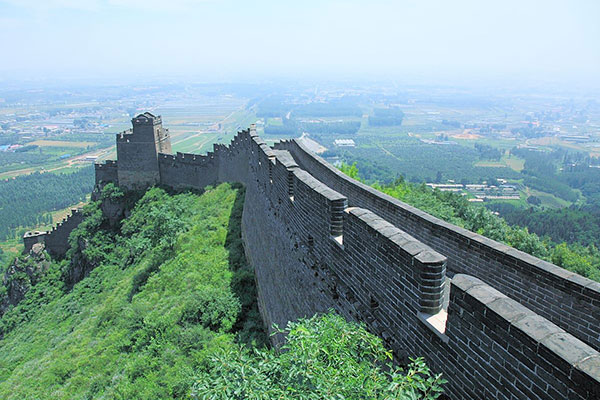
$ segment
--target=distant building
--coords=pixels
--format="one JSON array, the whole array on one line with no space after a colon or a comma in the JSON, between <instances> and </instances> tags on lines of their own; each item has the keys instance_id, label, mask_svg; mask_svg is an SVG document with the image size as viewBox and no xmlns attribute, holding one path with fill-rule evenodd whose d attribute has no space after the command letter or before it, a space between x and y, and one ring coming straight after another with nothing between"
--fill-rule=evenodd
<instances>
[{"instance_id":1,"label":"distant building","mask_svg":"<svg viewBox=\"0 0 600 400\"><path fill-rule=\"evenodd\" d=\"M430 183L426 183L427 186L433 188L433 189L437 189L441 191L458 192L463 190L463 188L464 188L462 184L442 184Z\"/></svg>"},{"instance_id":2,"label":"distant building","mask_svg":"<svg viewBox=\"0 0 600 400\"><path fill-rule=\"evenodd\" d=\"M338 147L355 147L355 143L354 140L350 139L337 139L334 141L334 145Z\"/></svg>"}]
</instances>

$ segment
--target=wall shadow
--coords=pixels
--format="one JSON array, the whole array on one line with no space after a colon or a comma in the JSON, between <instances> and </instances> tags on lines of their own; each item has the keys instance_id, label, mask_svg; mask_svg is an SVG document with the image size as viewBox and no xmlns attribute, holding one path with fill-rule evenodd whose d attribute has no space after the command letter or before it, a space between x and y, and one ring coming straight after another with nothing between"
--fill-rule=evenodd
<instances>
[{"instance_id":1,"label":"wall shadow","mask_svg":"<svg viewBox=\"0 0 600 400\"><path fill-rule=\"evenodd\" d=\"M241 232L242 216L245 197L245 187L238 183L233 183L232 188L236 189L236 195L228 225L228 230L224 247L228 250L228 257L229 267L233 274L231 285L232 290L238 298L241 304L241 311L236 322L233 327L233 331L237 333L237 340L241 343L254 346L269 346L268 336L258 308L257 290L255 276L253 267L248 263L245 255Z\"/></svg>"}]
</instances>

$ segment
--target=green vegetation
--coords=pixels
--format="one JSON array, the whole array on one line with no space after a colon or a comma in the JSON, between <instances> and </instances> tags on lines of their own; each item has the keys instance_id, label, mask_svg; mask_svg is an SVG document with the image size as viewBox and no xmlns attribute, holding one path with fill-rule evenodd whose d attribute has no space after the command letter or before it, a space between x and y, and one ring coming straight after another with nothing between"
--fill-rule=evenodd
<instances>
[{"instance_id":1,"label":"green vegetation","mask_svg":"<svg viewBox=\"0 0 600 400\"><path fill-rule=\"evenodd\" d=\"M32 227L52 223L52 217L50 212L70 206L84 200L91 191L94 184L94 169L89 167L79 169L72 173L41 173L37 172L7 180L0 181L0 241L12 237L21 237L24 231Z\"/></svg>"},{"instance_id":2,"label":"green vegetation","mask_svg":"<svg viewBox=\"0 0 600 400\"><path fill-rule=\"evenodd\" d=\"M86 220L71 236L73 247L67 261L52 263L47 273L27 294L24 300L5 314L0 321L4 337L0 343L0 397L8 399L37 398L110 398L133 399L184 398L188 395L195 372L213 349L232 345L236 341L263 344L265 339L256 307L252 270L245 264L239 236L239 222L229 223L239 217L242 193L225 184L200 196L189 194L169 195L160 189L151 189L140 200L119 229L109 229L96 202L86 207ZM97 266L89 275L70 290L65 278L68 269L82 258ZM83 249L76 243L86 243Z\"/></svg>"},{"instance_id":3,"label":"green vegetation","mask_svg":"<svg viewBox=\"0 0 600 400\"><path fill-rule=\"evenodd\" d=\"M531 233L525 228L510 225L502 218L495 215L486 208L470 204L464 197L454 193L432 190L423 184L417 185L405 182L403 178L399 178L388 184L375 183L371 186L385 193L401 200L439 218L490 238L509 245L537 257L553 262L559 266L594 280L600 281L600 251L592 244L587 247L580 245L557 244L547 240L542 240L535 233ZM360 179L359 170L356 165L342 164L340 168L343 172L356 179Z\"/></svg>"},{"instance_id":4,"label":"green vegetation","mask_svg":"<svg viewBox=\"0 0 600 400\"><path fill-rule=\"evenodd\" d=\"M495 204L489 208L499 212L507 222L515 225L526 226L533 232L541 236L548 236L555 242L563 241L571 244L576 243L587 246L592 244L600 248L600 203L589 203L584 205L571 206L567 208L555 209L523 208L513 206L509 204Z\"/></svg>"},{"instance_id":5,"label":"green vegetation","mask_svg":"<svg viewBox=\"0 0 600 400\"><path fill-rule=\"evenodd\" d=\"M404 113L398 108L378 108L374 109L374 113L368 119L369 125L374 126L390 126L401 125L404 117Z\"/></svg>"},{"instance_id":6,"label":"green vegetation","mask_svg":"<svg viewBox=\"0 0 600 400\"><path fill-rule=\"evenodd\" d=\"M159 188L149 189L145 194L123 193L113 185L107 185L101 195L103 201L132 205L130 216L113 227L103 215L98 201L84 207L85 219L70 235L71 248L65 260L50 262L45 272L28 281L28 291L21 303L8 309L0 319L0 399L87 399L91 398L138 399L204 398L243 399L320 399L342 394L347 398L370 398L393 399L417 398L436 399L444 380L430 372L421 359L416 359L405 374L395 367L383 365L392 358L378 338L366 332L364 326L348 323L332 313L290 324L286 332L290 340L282 352L266 348L266 338L258 311L253 271L246 263L242 246L240 225L244 192L240 187L223 184L200 195L190 193L170 194ZM73 269L85 268L88 275L78 282L72 281ZM2 287L2 297L9 288Z\"/></svg>"},{"instance_id":7,"label":"green vegetation","mask_svg":"<svg viewBox=\"0 0 600 400\"><path fill-rule=\"evenodd\" d=\"M523 176L512 169L505 166L481 166L480 162L481 158L480 151L472 147L456 143L448 142L441 144L424 143L420 139L397 132L393 135L383 137L380 133L384 128L377 128L370 131L358 131L356 148L333 149L340 158L348 163L356 162L364 179L371 182L392 182L400 173L412 182L434 182L438 173L442 173L442 183L449 179L453 180L458 183L480 183L491 178L518 179ZM329 142L323 142L327 146Z\"/></svg>"},{"instance_id":8,"label":"green vegetation","mask_svg":"<svg viewBox=\"0 0 600 400\"><path fill-rule=\"evenodd\" d=\"M341 317L331 312L324 315L289 323L286 330L279 332L286 335L287 341L280 351L270 350L252 350L239 346L221 349L211 358L207 367L199 376L193 390L193 398L198 399L315 399L435 399L442 393L441 385L445 382L440 375L433 376L421 358L412 361L406 372L391 364L392 357L391 352L385 349L380 339L366 331L364 326L347 322Z\"/></svg>"}]
</instances>

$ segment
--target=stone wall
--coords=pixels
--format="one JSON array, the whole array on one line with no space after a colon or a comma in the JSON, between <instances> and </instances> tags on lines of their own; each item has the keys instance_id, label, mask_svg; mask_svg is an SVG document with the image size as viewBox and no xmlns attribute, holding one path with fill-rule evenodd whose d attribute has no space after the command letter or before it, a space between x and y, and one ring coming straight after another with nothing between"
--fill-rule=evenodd
<instances>
[{"instance_id":1,"label":"stone wall","mask_svg":"<svg viewBox=\"0 0 600 400\"><path fill-rule=\"evenodd\" d=\"M553 322L596 349L600 349L600 284L510 247L441 220L348 177L294 140L279 143L274 147L289 150L301 167L332 188L348 196L349 205L361 207L371 210L441 253L448 257L448 270L450 274L463 273L476 276L520 303Z\"/></svg>"},{"instance_id":2,"label":"stone wall","mask_svg":"<svg viewBox=\"0 0 600 400\"><path fill-rule=\"evenodd\" d=\"M423 355L435 371L443 372L448 379L447 393L453 398L531 398L595 398L600 395L600 357L597 351L549 321L504 295L478 279L467 275L455 275L451 285L447 319L443 325L444 311L437 312L442 302L446 258L369 210L356 207L344 208L341 230L336 225L336 202L346 206L348 199L343 194L332 189L301 168L289 151L269 150L259 138L250 134L247 164L247 191L243 219L243 231L247 254L256 270L261 312L266 323L284 325L287 321L333 308L350 319L363 322L402 358ZM220 165L242 165L239 148L247 145L239 138L231 148L237 155L230 157L226 151L219 155Z\"/></svg>"},{"instance_id":3,"label":"stone wall","mask_svg":"<svg viewBox=\"0 0 600 400\"><path fill-rule=\"evenodd\" d=\"M118 166L117 161L113 160L108 160L101 163L94 163L95 171L95 184L97 185L110 182L118 184Z\"/></svg>"},{"instance_id":4,"label":"stone wall","mask_svg":"<svg viewBox=\"0 0 600 400\"><path fill-rule=\"evenodd\" d=\"M46 251L54 257L61 258L65 256L69 246L68 240L70 233L83 221L83 214L80 209L72 209L71 213L49 231L45 232L26 232L23 238L24 246L24 253L28 253L32 248L33 244L38 243L44 243Z\"/></svg>"},{"instance_id":5,"label":"stone wall","mask_svg":"<svg viewBox=\"0 0 600 400\"><path fill-rule=\"evenodd\" d=\"M158 159L159 161L160 183L176 188L182 188L189 187L202 188L217 181L217 168L213 153L206 154L206 156L182 153L178 152L176 155L164 154L160 154Z\"/></svg>"},{"instance_id":6,"label":"stone wall","mask_svg":"<svg viewBox=\"0 0 600 400\"><path fill-rule=\"evenodd\" d=\"M364 322L370 331L380 336L400 360L423 355L435 372L442 372L449 381L446 391L452 399L519 398L541 399L550 398L594 399L600 396L600 355L591 345L597 337L587 343L576 338L565 328L579 315L569 315L569 309L578 307L576 301L596 319L599 304L583 290L596 290L593 283L528 258L517 252L447 224L342 176L293 142L286 142L271 150L252 129L238 133L229 146L219 145L207 156L180 154L176 156L159 155L160 183L179 188L198 188L224 181L242 182L246 187L242 231L247 257L255 268L260 312L268 328L333 308L350 320ZM554 323L541 315L541 297L564 300L564 310ZM456 273L451 280L447 279L446 270ZM477 277L461 274L466 271Z\"/></svg>"}]
</instances>

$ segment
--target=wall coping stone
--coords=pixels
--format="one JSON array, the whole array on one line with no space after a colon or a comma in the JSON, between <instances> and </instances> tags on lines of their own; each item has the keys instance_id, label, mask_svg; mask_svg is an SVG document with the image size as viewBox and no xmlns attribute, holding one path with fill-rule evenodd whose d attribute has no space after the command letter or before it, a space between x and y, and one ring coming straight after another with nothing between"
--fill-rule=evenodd
<instances>
[{"instance_id":1,"label":"wall coping stone","mask_svg":"<svg viewBox=\"0 0 600 400\"><path fill-rule=\"evenodd\" d=\"M293 143L305 153L341 179L367 192L377 198L421 218L426 221L453 233L464 236L468 239L480 245L496 251L504 257L519 262L523 262L530 266L542 275L566 280L576 292L583 293L585 288L586 295L600 301L600 286L593 281L523 252L506 245L437 218L373 188L346 175L307 148L301 141L294 139L281 141L282 144Z\"/></svg>"}]
</instances>

